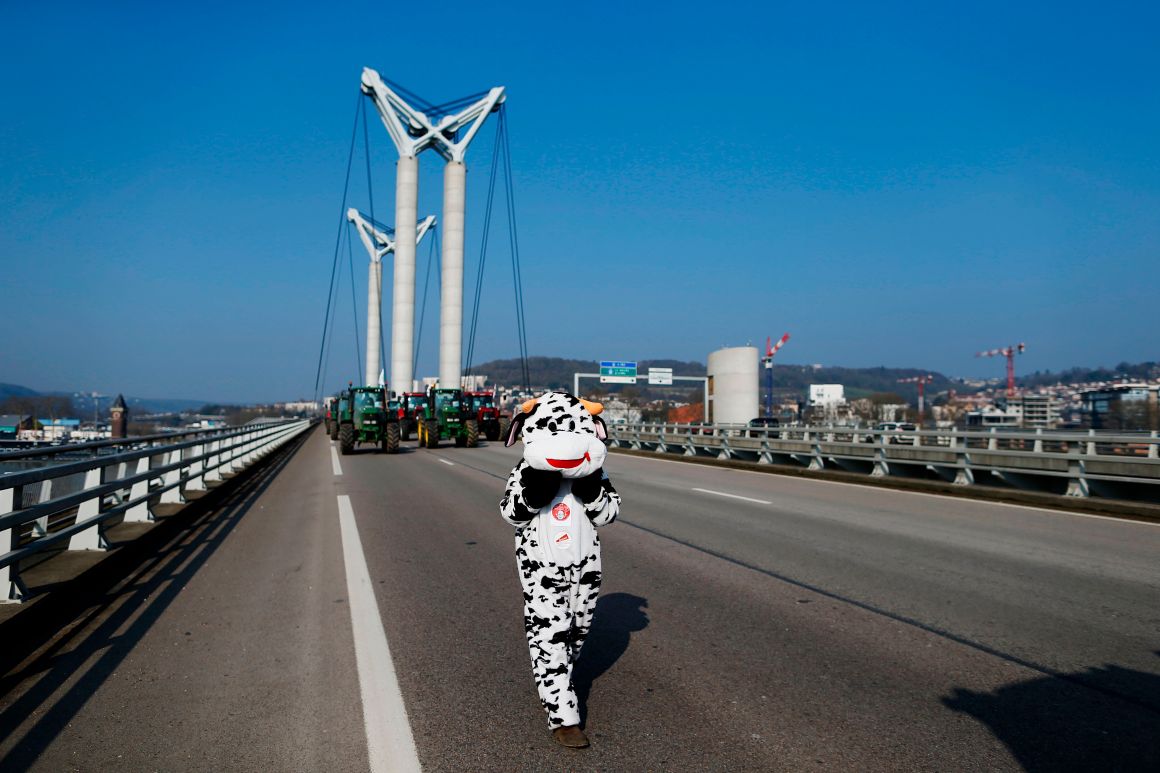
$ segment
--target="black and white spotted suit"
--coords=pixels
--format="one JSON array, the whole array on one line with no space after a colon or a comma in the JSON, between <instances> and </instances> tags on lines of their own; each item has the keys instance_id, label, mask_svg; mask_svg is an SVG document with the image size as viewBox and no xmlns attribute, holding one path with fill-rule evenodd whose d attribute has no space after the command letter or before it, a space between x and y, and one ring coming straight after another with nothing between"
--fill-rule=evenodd
<instances>
[{"instance_id":1,"label":"black and white spotted suit","mask_svg":"<svg viewBox=\"0 0 1160 773\"><path fill-rule=\"evenodd\" d=\"M525 454L509 476L500 506L501 516L516 528L515 551L524 598L524 625L540 699L549 717L550 728L580 724L578 701L571 682L572 671L591 624L601 584L600 542L595 528L613 522L619 512L620 498L602 468L607 451L601 440L605 436L603 421L591 415L579 400L565 393L549 393L539 398L531 410L517 415L516 420L522 426ZM513 424L509 446L522 428Z\"/></svg>"}]
</instances>

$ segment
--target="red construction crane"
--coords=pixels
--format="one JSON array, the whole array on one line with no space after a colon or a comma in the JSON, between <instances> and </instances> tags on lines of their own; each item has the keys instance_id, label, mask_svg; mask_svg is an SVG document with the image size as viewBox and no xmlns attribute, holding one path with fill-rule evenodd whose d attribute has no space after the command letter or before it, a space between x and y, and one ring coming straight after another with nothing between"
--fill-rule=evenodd
<instances>
[{"instance_id":1,"label":"red construction crane","mask_svg":"<svg viewBox=\"0 0 1160 773\"><path fill-rule=\"evenodd\" d=\"M976 353L975 357L981 357L1004 356L1007 358L1007 397L1015 397L1015 388L1014 359L1015 355L1023 353L1026 347L1025 343L1020 343L1016 345L1003 348L984 351Z\"/></svg>"},{"instance_id":2,"label":"red construction crane","mask_svg":"<svg viewBox=\"0 0 1160 773\"><path fill-rule=\"evenodd\" d=\"M924 389L926 384L930 383L934 380L932 375L928 374L927 375L897 379L898 383L913 383L917 384L918 392L918 412L919 421L920 425L924 416Z\"/></svg>"},{"instance_id":3,"label":"red construction crane","mask_svg":"<svg viewBox=\"0 0 1160 773\"><path fill-rule=\"evenodd\" d=\"M762 359L766 372L767 389L766 402L766 413L767 417L773 417L772 394L772 372L773 358L776 353L790 339L790 335L787 331L779 340L776 344L772 344L770 337L767 337L767 344L765 356Z\"/></svg>"}]
</instances>

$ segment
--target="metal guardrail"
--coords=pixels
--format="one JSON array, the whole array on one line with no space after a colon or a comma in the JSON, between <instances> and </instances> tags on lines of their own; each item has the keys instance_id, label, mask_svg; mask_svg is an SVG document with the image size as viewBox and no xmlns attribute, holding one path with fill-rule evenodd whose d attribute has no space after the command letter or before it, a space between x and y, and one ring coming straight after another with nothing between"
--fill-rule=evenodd
<instances>
[{"instance_id":1,"label":"metal guardrail","mask_svg":"<svg viewBox=\"0 0 1160 773\"><path fill-rule=\"evenodd\" d=\"M18 451L0 455L0 467L8 469L0 474L0 595L0 601L21 602L28 594L20 578L21 563L58 553L66 540L68 551L106 550L105 531L116 523L154 521L159 509L176 509L254 462L308 429L314 422L305 419L272 424L250 425L240 428L209 430Z\"/></svg>"},{"instance_id":2,"label":"metal guardrail","mask_svg":"<svg viewBox=\"0 0 1160 773\"><path fill-rule=\"evenodd\" d=\"M1095 431L917 430L887 430L810 426L765 428L734 425L614 424L608 430L614 446L676 454L799 466L814 470L835 469L878 476L933 477L960 485L987 483L1079 496L1100 496L1112 498L1153 499L1160 496L1160 433L1100 433Z\"/></svg>"}]
</instances>

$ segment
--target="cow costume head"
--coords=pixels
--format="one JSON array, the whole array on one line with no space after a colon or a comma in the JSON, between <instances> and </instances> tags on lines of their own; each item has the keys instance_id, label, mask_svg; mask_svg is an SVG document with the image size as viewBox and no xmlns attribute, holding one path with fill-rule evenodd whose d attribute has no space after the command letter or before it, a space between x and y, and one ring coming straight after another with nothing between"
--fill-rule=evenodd
<instances>
[{"instance_id":1,"label":"cow costume head","mask_svg":"<svg viewBox=\"0 0 1160 773\"><path fill-rule=\"evenodd\" d=\"M606 427L599 415L603 409L602 404L579 399L565 392L549 392L523 404L513 417L505 442L505 446L511 446L522 436L525 447L523 457L530 466L540 470L560 472L565 478L583 478L600 469L605 461L607 450L603 442L607 437Z\"/></svg>"}]
</instances>

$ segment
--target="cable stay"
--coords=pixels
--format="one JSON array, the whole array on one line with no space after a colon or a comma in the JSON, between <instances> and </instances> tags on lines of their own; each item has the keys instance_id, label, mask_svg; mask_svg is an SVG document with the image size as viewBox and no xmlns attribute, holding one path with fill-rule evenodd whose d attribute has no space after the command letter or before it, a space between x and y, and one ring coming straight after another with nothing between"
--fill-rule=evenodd
<instances>
[{"instance_id":1,"label":"cable stay","mask_svg":"<svg viewBox=\"0 0 1160 773\"><path fill-rule=\"evenodd\" d=\"M360 90L357 98L354 122L348 155L338 227L335 244L326 310L324 320L314 392L315 401L321 399L324 353L327 348L327 332L330 327L332 302L337 303L336 273L339 266L339 257L342 238L345 232L344 223L346 216L347 202L355 143L360 115L364 110L364 101Z\"/></svg>"},{"instance_id":2,"label":"cable stay","mask_svg":"<svg viewBox=\"0 0 1160 773\"><path fill-rule=\"evenodd\" d=\"M510 141L506 117L506 102L500 106L495 138L484 221L469 337L464 371L466 375L472 376L475 338L478 328L479 313L482 303L482 287L494 207L495 186L501 171L504 179L504 191L514 292L518 343L523 386L525 391L530 391L530 370L528 362L528 353L518 234L516 221Z\"/></svg>"},{"instance_id":3,"label":"cable stay","mask_svg":"<svg viewBox=\"0 0 1160 773\"><path fill-rule=\"evenodd\" d=\"M441 283L441 274L440 265L437 257L440 253L439 248L439 236L438 231L433 231L429 250L419 322L417 328L412 366L412 373L418 372L418 362L421 344L423 327L430 283L432 264L436 269L436 281Z\"/></svg>"}]
</instances>

